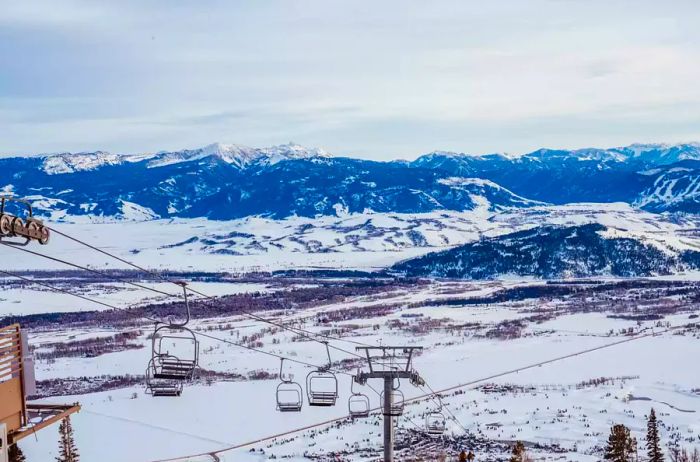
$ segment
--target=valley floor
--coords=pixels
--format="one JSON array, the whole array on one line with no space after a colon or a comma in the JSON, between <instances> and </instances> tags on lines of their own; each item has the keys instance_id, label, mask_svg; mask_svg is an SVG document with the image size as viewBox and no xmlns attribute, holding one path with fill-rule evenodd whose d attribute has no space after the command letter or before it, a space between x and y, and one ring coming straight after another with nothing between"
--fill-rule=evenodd
<instances>
[{"instance_id":1,"label":"valley floor","mask_svg":"<svg viewBox=\"0 0 700 462\"><path fill-rule=\"evenodd\" d=\"M265 280L240 286L218 282L199 283L198 289L215 294L240 293L221 299L233 305L254 292L271 300L298 300L291 310L267 309L259 315L319 334L342 338L330 343L352 353L357 343L417 345L426 347L414 364L431 389L441 392L448 429L443 438L427 438L424 427L426 413L440 409L436 398L422 398L406 404L405 414L398 419L397 435L399 460L455 455L460 448L476 450L478 460L501 460L514 440L524 440L538 459L598 461L612 423L625 423L642 443L646 415L653 406L663 422L662 437L665 446L700 447L700 374L692 361L700 355L700 329L696 323L698 285L695 281L669 280L546 282L537 281L443 282L370 280L299 278L287 281ZM38 394L51 403L80 401L84 409L72 419L83 461L151 461L212 452L180 460L262 461L272 458L291 460L375 460L380 456L381 414L353 422L349 419L231 450L226 448L346 415L350 386L350 375L338 375L340 396L337 406L328 408L305 407L301 413L279 413L274 409L279 359L202 336L200 367L206 372L178 398L153 398L145 394L141 378L149 358L151 325L124 317L96 324L83 321L43 324L35 319L29 334L37 361ZM193 323L195 331L313 364L323 364L325 352L321 344L233 311L212 316L198 316ZM49 429L20 443L29 460L51 460L57 453L57 434ZM347 353L331 350L334 366L352 374L361 363ZM427 394L430 388L400 384L407 401ZM89 342L97 338L111 338L125 331L131 334L108 347ZM299 365L288 365L296 380L303 381L309 369ZM632 341L551 362L547 361L624 340ZM107 297L97 285L86 288L94 298ZM376 393L364 386L374 408L380 404ZM94 349L87 355L74 353L87 345ZM22 293L10 294L25 305ZM53 300L45 298L41 306L50 306ZM328 291L344 294L331 298Z\"/></svg>"}]
</instances>

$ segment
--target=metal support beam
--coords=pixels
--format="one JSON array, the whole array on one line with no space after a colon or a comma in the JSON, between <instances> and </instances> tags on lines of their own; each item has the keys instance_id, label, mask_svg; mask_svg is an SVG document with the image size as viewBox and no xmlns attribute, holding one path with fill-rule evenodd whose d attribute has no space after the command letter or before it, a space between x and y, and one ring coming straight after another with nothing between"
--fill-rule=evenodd
<instances>
[{"instance_id":1,"label":"metal support beam","mask_svg":"<svg viewBox=\"0 0 700 462\"><path fill-rule=\"evenodd\" d=\"M407 379L416 386L423 385L424 381L417 372L413 370L412 365L413 352L422 350L422 347L410 346L381 346L377 347L356 347L357 351L365 351L370 372L359 372L354 380L361 384L366 384L368 379L382 379L384 383L384 390L383 394L384 400L382 404L384 433L383 440L384 462L394 462L394 444L395 440L394 417L396 411L393 406L394 394L394 380L399 379ZM380 352L379 356L372 356L376 352ZM387 360L391 366L387 368Z\"/></svg>"},{"instance_id":2,"label":"metal support beam","mask_svg":"<svg viewBox=\"0 0 700 462\"><path fill-rule=\"evenodd\" d=\"M393 462L394 442L394 434L392 408L393 400L393 378L389 377L384 377L384 395L383 412L384 434L384 462Z\"/></svg>"}]
</instances>

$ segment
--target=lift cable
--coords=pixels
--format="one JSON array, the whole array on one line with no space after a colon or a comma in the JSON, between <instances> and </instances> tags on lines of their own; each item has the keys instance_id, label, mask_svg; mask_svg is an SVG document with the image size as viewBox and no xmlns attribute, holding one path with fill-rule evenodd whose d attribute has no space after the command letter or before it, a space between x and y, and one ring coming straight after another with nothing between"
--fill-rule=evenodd
<instances>
[{"instance_id":1,"label":"lift cable","mask_svg":"<svg viewBox=\"0 0 700 462\"><path fill-rule=\"evenodd\" d=\"M686 326L679 326L658 332L633 337L609 344L547 361L531 366L499 374L474 382L458 385L436 393L426 382L427 388L431 391L419 397L407 400L407 402L414 402L420 399L431 398L436 398L463 430L467 431L451 410L447 407L439 394L476 383L500 377L533 367L538 367L542 365L616 345L638 339L661 334L669 330ZM308 335L320 336L340 341L346 341L361 345L368 346L363 343L306 331L302 329L296 330L245 311L241 310L244 314L252 318L295 333L311 340L328 344ZM48 228L56 233L140 270L156 276L166 282L174 282L153 271L142 267L80 240L52 228ZM195 334L208 338L241 347L279 358L283 358L305 366L317 368L318 366L251 347L207 334L199 332ZM117 307L40 282L4 271L0 272L64 293L105 306L122 311L131 311L127 309ZM19 248L20 250L80 269L94 273L104 277L115 277L104 272L72 263L67 261L25 249ZM176 297L176 295L165 292L130 281L123 281L137 287L172 297ZM216 298L195 290L187 289L191 292L213 301ZM329 344L329 347L353 356L362 357L356 354ZM353 375L343 371L338 371L339 373L351 376ZM155 320L144 315L146 319ZM15 249L19 247L9 246ZM123 276L118 278L124 280Z\"/></svg>"},{"instance_id":2,"label":"lift cable","mask_svg":"<svg viewBox=\"0 0 700 462\"><path fill-rule=\"evenodd\" d=\"M47 283L42 282L11 272L4 270L0 270L0 274L4 274L24 281L29 283L36 284L54 291L73 296L105 307L141 317L153 322L160 322L159 320L143 314L137 314L131 309L120 307L72 292ZM322 367L314 364L281 355L222 338L201 332L194 332L195 335L208 338L217 341L246 349L277 358L282 359L308 367L318 369ZM333 372L353 377L354 375L345 371L339 370L330 370ZM371 387L370 387L375 393L379 393Z\"/></svg>"},{"instance_id":3,"label":"lift cable","mask_svg":"<svg viewBox=\"0 0 700 462\"><path fill-rule=\"evenodd\" d=\"M23 248L4 244L7 246L21 250L25 252L79 269L84 270L103 277L110 278L115 278L136 287L172 297L181 297L181 295L172 294L150 287L127 280L126 278L115 275L111 275L105 272L77 264L41 253ZM369 346L365 343L315 333L310 331L298 328L292 328L283 324L261 317L243 309L239 309L244 315L256 320L284 329L308 339L320 343L328 343L313 337L313 336L347 342L363 346ZM166 282L175 284L182 287L174 281L168 279L156 272L149 270L122 258L112 254L86 242L49 227L50 230L71 240L131 266L139 270L155 276ZM363 356L351 351L343 349L331 344L327 345L333 349L357 358L365 359ZM199 291L188 287L187 290L193 293L209 300L216 300L216 297L211 296Z\"/></svg>"},{"instance_id":4,"label":"lift cable","mask_svg":"<svg viewBox=\"0 0 700 462\"><path fill-rule=\"evenodd\" d=\"M70 240L123 263L145 273L156 277L164 282L171 283L175 283L175 281L169 279L159 272L146 268L131 261L125 259L92 244L56 229L47 225L45 225L47 229ZM348 339L330 336L318 333L314 333L298 329L303 332L320 337L323 337L328 339L347 342L360 346L367 346L366 344ZM204 298L211 299L216 299L214 297L188 287L189 291Z\"/></svg>"},{"instance_id":5,"label":"lift cable","mask_svg":"<svg viewBox=\"0 0 700 462\"><path fill-rule=\"evenodd\" d=\"M97 246L49 226L43 225L52 232L118 261L161 280L166 283L171 283L181 287L178 282L168 278L159 272L137 264L105 250ZM278 322L263 318L243 309L239 309L245 316L288 330L310 340L319 342L311 336L362 346L373 346L363 342L341 337L336 337L326 334L313 332L297 327L289 327L283 322ZM106 278L117 278L130 285L171 297L182 298L182 294L170 294L151 287L144 286L127 280L123 277L116 276L93 268L85 267L33 251L19 248L35 255L50 259L79 269L83 269ZM189 292L210 300L217 300L215 297L194 289L187 287ZM599 336L604 337L604 335L597 335L587 332L578 332L561 330L545 329L548 331L570 333L576 333L582 335ZM333 349L353 356L360 357L353 352L345 350L329 345Z\"/></svg>"},{"instance_id":6,"label":"lift cable","mask_svg":"<svg viewBox=\"0 0 700 462\"><path fill-rule=\"evenodd\" d=\"M474 387L480 383L510 375L568 359L574 357L609 348L649 337L657 336L671 331L688 327L693 323L681 325L673 326L654 332L634 336L621 340L594 347L520 367L445 388L432 393L429 393L405 400L404 403L413 403L432 398L436 393L444 393L467 387ZM155 461L152 462L171 462L185 460L192 458L208 456L246 447L277 438L342 421L352 417L348 415L345 416L306 426L270 436L257 439L246 443L242 443L228 448L197 454ZM381 411L381 408L373 408L371 412Z\"/></svg>"},{"instance_id":7,"label":"lift cable","mask_svg":"<svg viewBox=\"0 0 700 462\"><path fill-rule=\"evenodd\" d=\"M112 275L103 271L81 265L62 259L38 252L30 250L26 248L12 245L2 241L0 241L1 244L7 247L31 254L40 257L59 263L78 269L82 270L104 277L111 279L115 279L138 288L150 291L174 298L181 297L181 295L172 294L155 288L146 286L129 280L122 276L116 275Z\"/></svg>"},{"instance_id":8,"label":"lift cable","mask_svg":"<svg viewBox=\"0 0 700 462\"><path fill-rule=\"evenodd\" d=\"M468 429L462 423L452 411L447 404L442 398L439 393L435 392L431 386L424 379L425 385L429 390L432 394L438 401L442 408L446 410L451 416L453 421L459 425L465 433L468 433Z\"/></svg>"}]
</instances>

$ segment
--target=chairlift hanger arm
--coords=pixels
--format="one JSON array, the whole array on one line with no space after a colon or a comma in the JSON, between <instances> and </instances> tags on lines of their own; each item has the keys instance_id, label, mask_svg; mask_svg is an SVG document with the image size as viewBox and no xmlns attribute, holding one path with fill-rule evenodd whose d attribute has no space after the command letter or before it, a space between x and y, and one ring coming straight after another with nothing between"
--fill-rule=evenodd
<instances>
[{"instance_id":1,"label":"chairlift hanger arm","mask_svg":"<svg viewBox=\"0 0 700 462\"><path fill-rule=\"evenodd\" d=\"M171 322L169 324L170 327L178 328L179 327L184 327L190 322L191 316L188 294L187 283L182 281L180 282L176 282L176 284L182 287L183 291L183 295L185 306L186 312L186 316L184 321L179 323L175 323Z\"/></svg>"}]
</instances>

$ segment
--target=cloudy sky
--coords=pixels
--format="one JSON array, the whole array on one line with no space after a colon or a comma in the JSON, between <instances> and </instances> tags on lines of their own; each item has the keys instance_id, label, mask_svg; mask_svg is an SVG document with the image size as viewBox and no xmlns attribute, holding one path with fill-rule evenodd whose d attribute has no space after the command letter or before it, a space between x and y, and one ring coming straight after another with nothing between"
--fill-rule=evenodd
<instances>
[{"instance_id":1,"label":"cloudy sky","mask_svg":"<svg viewBox=\"0 0 700 462\"><path fill-rule=\"evenodd\" d=\"M438 1L158 0L96 1L90 0L3 1L0 18L0 150L4 155L102 149L118 152L138 152L201 146L215 141L261 146L293 141L339 154L377 159L410 158L431 150L522 153L540 147L616 146L637 142L678 142L700 139L700 5L697 1L549 0Z\"/></svg>"}]
</instances>

